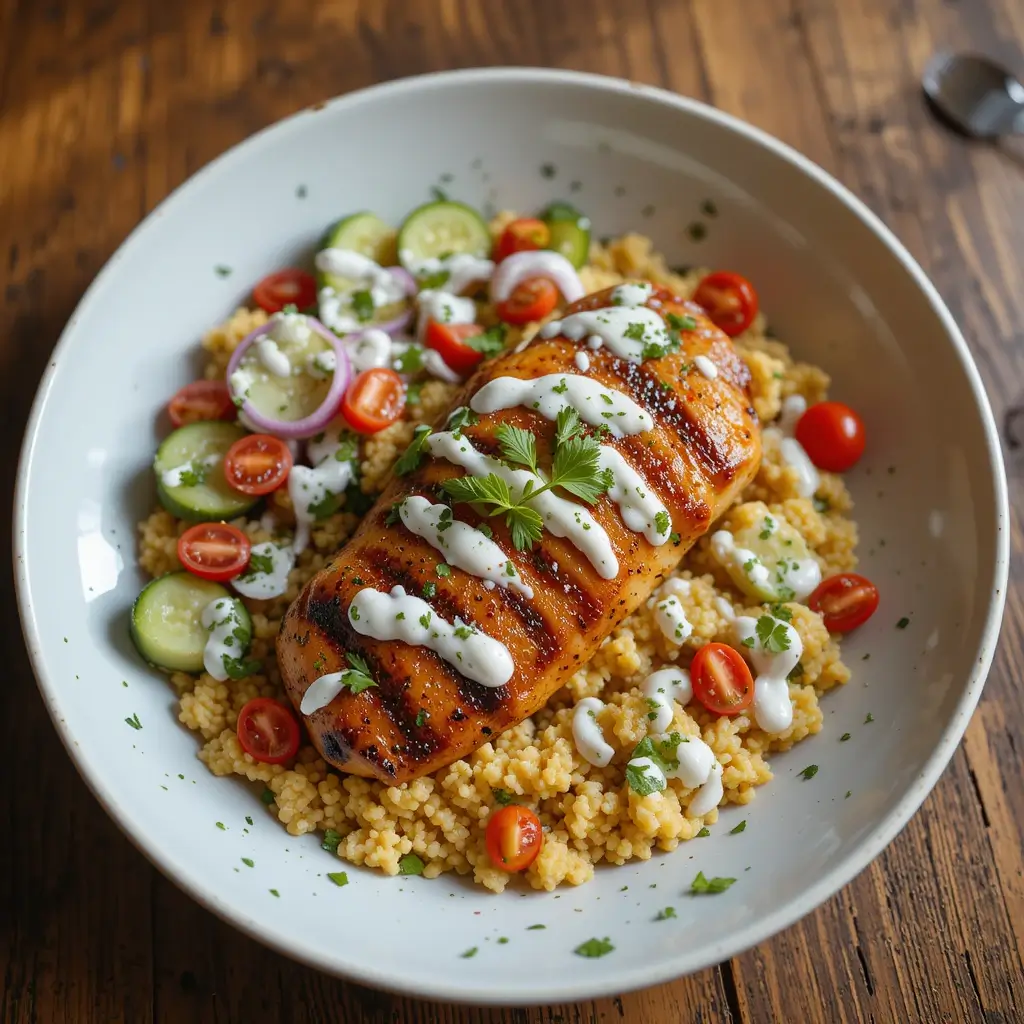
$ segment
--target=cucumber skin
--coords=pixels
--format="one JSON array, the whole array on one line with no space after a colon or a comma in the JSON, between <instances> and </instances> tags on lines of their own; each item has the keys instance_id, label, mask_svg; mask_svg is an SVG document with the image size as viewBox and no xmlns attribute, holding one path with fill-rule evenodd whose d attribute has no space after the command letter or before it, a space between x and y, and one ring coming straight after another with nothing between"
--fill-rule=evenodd
<instances>
[{"instance_id":1,"label":"cucumber skin","mask_svg":"<svg viewBox=\"0 0 1024 1024\"><path fill-rule=\"evenodd\" d=\"M575 207L565 201L557 201L550 204L541 216L548 226L552 236L549 248L564 255L578 270L588 261L591 233L589 228L580 227L580 222L585 217ZM560 241L569 245L559 244Z\"/></svg>"},{"instance_id":2,"label":"cucumber skin","mask_svg":"<svg viewBox=\"0 0 1024 1024\"><path fill-rule=\"evenodd\" d=\"M145 662L152 667L165 672L181 671L193 673L204 671L203 652L198 655L198 662L181 663L173 666L165 665L153 660L150 653L151 647L137 626L136 619L139 603L151 588L173 576L190 575L184 570L175 570L149 581L138 594L133 604L129 619L129 634L136 649ZM211 601L226 596L236 601L241 609L243 621L248 622L248 631L252 636L252 625L248 610L244 603L223 586L212 581L200 581L204 586L217 587L224 593L210 598Z\"/></svg>"},{"instance_id":3,"label":"cucumber skin","mask_svg":"<svg viewBox=\"0 0 1024 1024\"><path fill-rule=\"evenodd\" d=\"M405 219L399 229L397 241L400 259L403 251L411 251L417 260L436 254L423 254L416 247L408 245L408 229L415 226L415 222L425 214L439 207L455 208L467 217L468 221L479 226L479 247L469 250L463 250L484 259L490 254L493 242L488 226L479 213L468 205L455 200L443 200L425 203L413 210Z\"/></svg>"},{"instance_id":4,"label":"cucumber skin","mask_svg":"<svg viewBox=\"0 0 1024 1024\"><path fill-rule=\"evenodd\" d=\"M252 503L221 515L196 511L180 503L173 498L168 490L158 478L157 483L157 497L163 507L174 516L189 522L197 523L206 522L221 522L248 514L262 499L254 496Z\"/></svg>"}]
</instances>

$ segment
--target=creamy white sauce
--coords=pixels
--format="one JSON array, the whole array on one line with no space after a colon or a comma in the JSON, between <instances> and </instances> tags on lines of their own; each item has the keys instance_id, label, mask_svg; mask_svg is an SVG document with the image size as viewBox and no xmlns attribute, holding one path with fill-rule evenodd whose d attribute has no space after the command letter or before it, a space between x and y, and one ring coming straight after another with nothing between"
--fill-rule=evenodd
<instances>
[{"instance_id":1,"label":"creamy white sauce","mask_svg":"<svg viewBox=\"0 0 1024 1024\"><path fill-rule=\"evenodd\" d=\"M454 519L451 509L445 505L432 503L422 496L412 496L403 501L399 508L399 514L404 525L413 533L422 538L442 554L446 562L472 575L504 588L514 588L530 600L534 595L533 589L522 581L514 565L500 546L471 525Z\"/></svg>"},{"instance_id":2,"label":"creamy white sauce","mask_svg":"<svg viewBox=\"0 0 1024 1024\"><path fill-rule=\"evenodd\" d=\"M614 288L611 294L611 302L613 306L639 307L645 305L650 299L654 290L650 283L641 281L624 283Z\"/></svg>"},{"instance_id":3,"label":"creamy white sauce","mask_svg":"<svg viewBox=\"0 0 1024 1024\"><path fill-rule=\"evenodd\" d=\"M679 598L673 594L658 601L655 606L655 619L664 636L675 644L681 644L692 634L692 626L687 619Z\"/></svg>"},{"instance_id":4,"label":"creamy white sauce","mask_svg":"<svg viewBox=\"0 0 1024 1024\"><path fill-rule=\"evenodd\" d=\"M463 377L447 365L439 352L428 347L423 353L423 366L426 371L433 376L449 383L462 383Z\"/></svg>"},{"instance_id":5,"label":"creamy white sauce","mask_svg":"<svg viewBox=\"0 0 1024 1024\"><path fill-rule=\"evenodd\" d=\"M371 368L389 366L392 358L392 340L390 335L378 328L369 328L362 332L357 338L347 339L345 343L346 350L354 372L359 373Z\"/></svg>"},{"instance_id":6,"label":"creamy white sauce","mask_svg":"<svg viewBox=\"0 0 1024 1024\"><path fill-rule=\"evenodd\" d=\"M700 787L687 808L687 813L694 817L702 817L708 814L719 805L724 795L724 788L722 778L722 765L715 759L706 781Z\"/></svg>"},{"instance_id":7,"label":"creamy white sauce","mask_svg":"<svg viewBox=\"0 0 1024 1024\"><path fill-rule=\"evenodd\" d=\"M491 260L478 257L469 253L453 253L443 258L429 257L417 262L410 250L402 250L399 254L400 262L416 277L435 277L447 271L448 277L443 283L434 285L435 290L459 294L473 283L490 281L496 265Z\"/></svg>"},{"instance_id":8,"label":"creamy white sauce","mask_svg":"<svg viewBox=\"0 0 1024 1024\"><path fill-rule=\"evenodd\" d=\"M248 398L249 392L256 379L255 375L248 366L241 364L229 375L228 381L229 389L233 398L243 400Z\"/></svg>"},{"instance_id":9,"label":"creamy white sauce","mask_svg":"<svg viewBox=\"0 0 1024 1024\"><path fill-rule=\"evenodd\" d=\"M789 693L787 678L799 662L803 651L802 642L798 633L792 625L779 619L773 619L773 624L783 624L790 645L787 650L775 653L764 649L757 637L756 630L757 619L747 616L740 616L735 619L736 632L741 645L741 651L747 655L755 671L753 708L755 720L761 729L770 734L781 733L792 724L793 708Z\"/></svg>"},{"instance_id":10,"label":"creamy white sauce","mask_svg":"<svg viewBox=\"0 0 1024 1024\"><path fill-rule=\"evenodd\" d=\"M317 379L324 379L334 373L337 367L337 355L333 349L328 349L309 356L306 361L306 372L311 376Z\"/></svg>"},{"instance_id":11,"label":"creamy white sauce","mask_svg":"<svg viewBox=\"0 0 1024 1024\"><path fill-rule=\"evenodd\" d=\"M231 580L231 584L237 592L246 597L257 599L267 599L282 595L287 591L289 574L294 564L295 552L290 545L278 546L270 541L252 546L252 555L261 556L269 556L271 560L271 570L267 572L248 570L243 574Z\"/></svg>"},{"instance_id":12,"label":"creamy white sauce","mask_svg":"<svg viewBox=\"0 0 1024 1024\"><path fill-rule=\"evenodd\" d=\"M445 324L466 324L475 323L477 314L476 305L472 299L459 297L447 292L434 289L425 289L418 294L417 338L423 341L429 321L433 320Z\"/></svg>"},{"instance_id":13,"label":"creamy white sauce","mask_svg":"<svg viewBox=\"0 0 1024 1024\"><path fill-rule=\"evenodd\" d=\"M244 654L242 642L235 631L247 632L247 628L239 614L236 602L233 598L221 597L207 604L201 615L201 625L210 632L204 650L204 668L209 675L220 682L225 680L230 676L225 664L225 658L234 659L241 658Z\"/></svg>"},{"instance_id":14,"label":"creamy white sauce","mask_svg":"<svg viewBox=\"0 0 1024 1024\"><path fill-rule=\"evenodd\" d=\"M548 374L534 379L524 379L508 376L494 378L477 391L469 404L474 412L485 414L520 406L532 409L553 422L562 410L573 407L584 422L592 426L606 425L614 437L638 434L653 429L652 417L626 395L591 378L573 374Z\"/></svg>"},{"instance_id":15,"label":"creamy white sauce","mask_svg":"<svg viewBox=\"0 0 1024 1024\"><path fill-rule=\"evenodd\" d=\"M714 362L707 356L702 353L694 357L694 364L701 375L710 380L715 380L718 376L718 369Z\"/></svg>"},{"instance_id":16,"label":"creamy white sauce","mask_svg":"<svg viewBox=\"0 0 1024 1024\"><path fill-rule=\"evenodd\" d=\"M797 559L782 555L774 567L769 567L752 550L736 544L734 535L728 530L718 530L710 539L712 553L722 566L728 569L730 566L746 575L753 585L767 593L776 594L780 587L790 589L794 600L802 601L808 597L821 581L821 569L815 558Z\"/></svg>"},{"instance_id":17,"label":"creamy white sauce","mask_svg":"<svg viewBox=\"0 0 1024 1024\"><path fill-rule=\"evenodd\" d=\"M649 757L632 758L626 766L640 771L652 782L658 791L665 790L668 779L679 779L687 789L696 789L686 812L691 816L704 816L716 807L724 794L722 783L722 769L711 748L700 737L682 737L670 756L679 763L665 771ZM652 738L657 743L662 744L669 737L654 735L652 729Z\"/></svg>"},{"instance_id":18,"label":"creamy white sauce","mask_svg":"<svg viewBox=\"0 0 1024 1024\"><path fill-rule=\"evenodd\" d=\"M292 375L292 367L288 356L281 351L276 341L267 335L256 340L255 345L258 359L267 371L275 376L284 378Z\"/></svg>"},{"instance_id":19,"label":"creamy white sauce","mask_svg":"<svg viewBox=\"0 0 1024 1024\"><path fill-rule=\"evenodd\" d=\"M727 530L719 530L711 536L710 545L713 554L723 567L733 566L738 570L744 572L754 585L762 588L769 586L770 570L751 549L736 545L734 534Z\"/></svg>"},{"instance_id":20,"label":"creamy white sauce","mask_svg":"<svg viewBox=\"0 0 1024 1024\"><path fill-rule=\"evenodd\" d=\"M566 302L573 302L584 296L584 288L575 267L567 258L558 253L548 250L536 250L513 253L500 263L492 279L491 288L491 298L495 303L507 301L518 286L528 280L538 277L548 278L557 286Z\"/></svg>"},{"instance_id":21,"label":"creamy white sauce","mask_svg":"<svg viewBox=\"0 0 1024 1024\"><path fill-rule=\"evenodd\" d=\"M685 670L674 668L664 668L648 675L641 685L641 691L645 697L652 702L651 711L656 717L650 720L649 731L659 733L665 733L671 725L675 712L673 701L684 708L692 698L692 687L689 673Z\"/></svg>"},{"instance_id":22,"label":"creamy white sauce","mask_svg":"<svg viewBox=\"0 0 1024 1024\"><path fill-rule=\"evenodd\" d=\"M671 520L667 509L641 474L635 470L618 450L606 444L601 444L599 451L599 464L603 470L610 470L614 482L607 492L609 499L617 505L624 523L633 532L642 533L652 545L659 546L669 539L671 532Z\"/></svg>"},{"instance_id":23,"label":"creamy white sauce","mask_svg":"<svg viewBox=\"0 0 1024 1024\"><path fill-rule=\"evenodd\" d=\"M279 341L302 347L309 341L312 331L308 324L306 316L300 313L290 313L278 312L271 317L272 327L270 333Z\"/></svg>"},{"instance_id":24,"label":"creamy white sauce","mask_svg":"<svg viewBox=\"0 0 1024 1024\"><path fill-rule=\"evenodd\" d=\"M288 478L288 492L291 499L296 520L296 526L293 545L296 556L308 546L312 524L318 519L317 507L327 499L342 494L353 480L353 460L337 458L342 445L339 436L339 429L336 420L319 441L311 441L306 450L313 467L293 465Z\"/></svg>"},{"instance_id":25,"label":"creamy white sauce","mask_svg":"<svg viewBox=\"0 0 1024 1024\"><path fill-rule=\"evenodd\" d=\"M195 474L201 478L205 477L206 472L220 461L222 456L218 454L211 454L200 459L196 459L164 471L161 475L161 482L165 488L171 489L183 486L183 477L189 473Z\"/></svg>"},{"instance_id":26,"label":"creamy white sauce","mask_svg":"<svg viewBox=\"0 0 1024 1024\"><path fill-rule=\"evenodd\" d=\"M585 373L589 370L591 363L590 358L586 353L579 349L574 356L574 363L581 372Z\"/></svg>"},{"instance_id":27,"label":"creamy white sauce","mask_svg":"<svg viewBox=\"0 0 1024 1024\"><path fill-rule=\"evenodd\" d=\"M602 578L611 579L618 575L619 564L608 535L584 505L571 502L547 491L527 500L526 504L533 508L540 514L545 526L554 536L567 539L586 556ZM520 498L527 483L537 488L547 483L542 477L524 469L514 469L480 452L464 437L456 437L450 430L429 435L426 445L432 455L464 468L473 476L484 476L493 473L505 480L516 499Z\"/></svg>"},{"instance_id":28,"label":"creamy white sauce","mask_svg":"<svg viewBox=\"0 0 1024 1024\"><path fill-rule=\"evenodd\" d=\"M588 338L586 343L588 348L592 351L599 351L603 346L603 341L601 337L595 335Z\"/></svg>"},{"instance_id":29,"label":"creamy white sauce","mask_svg":"<svg viewBox=\"0 0 1024 1024\"><path fill-rule=\"evenodd\" d=\"M791 395L784 400L777 423L764 429L763 433L766 439L772 439L778 442L781 458L784 464L796 471L798 493L805 498L812 498L820 485L820 475L803 446L793 436L797 422L807 409L807 401L800 395Z\"/></svg>"},{"instance_id":30,"label":"creamy white sauce","mask_svg":"<svg viewBox=\"0 0 1024 1024\"><path fill-rule=\"evenodd\" d=\"M603 767L609 764L615 752L614 748L605 740L603 732L595 716L605 709L605 703L594 697L588 697L581 700L575 705L572 721L572 732L575 745L580 755L590 764L599 767Z\"/></svg>"},{"instance_id":31,"label":"creamy white sauce","mask_svg":"<svg viewBox=\"0 0 1024 1024\"><path fill-rule=\"evenodd\" d=\"M353 250L329 248L317 253L314 263L321 272L353 281L355 286L351 291L339 292L329 285L319 289L319 309L321 322L342 334L358 330L364 325L353 312L350 299L355 290L368 290L375 309L399 303L406 298L405 285L388 270L368 257Z\"/></svg>"},{"instance_id":32,"label":"creamy white sauce","mask_svg":"<svg viewBox=\"0 0 1024 1024\"><path fill-rule=\"evenodd\" d=\"M387 594L369 587L359 591L351 603L348 614L349 622L357 632L381 641L400 641L432 650L466 677L488 687L499 687L508 682L515 668L511 655L505 645L457 619L453 624L436 614L424 600L406 593L404 587L396 586Z\"/></svg>"},{"instance_id":33,"label":"creamy white sauce","mask_svg":"<svg viewBox=\"0 0 1024 1024\"><path fill-rule=\"evenodd\" d=\"M667 780L667 774L649 756L632 757L627 763L627 767L639 772L649 780L653 789L660 792L666 788Z\"/></svg>"},{"instance_id":34,"label":"creamy white sauce","mask_svg":"<svg viewBox=\"0 0 1024 1024\"><path fill-rule=\"evenodd\" d=\"M561 335L572 341L581 341L585 338L596 337L616 355L626 360L638 363L642 361L645 346L649 344L669 345L669 337L663 320L657 312L646 307L616 306L574 313L562 319L549 322L539 332L542 338L552 338Z\"/></svg>"},{"instance_id":35,"label":"creamy white sauce","mask_svg":"<svg viewBox=\"0 0 1024 1024\"><path fill-rule=\"evenodd\" d=\"M338 695L344 687L343 680L344 672L332 672L318 677L306 690L301 701L299 711L304 715L309 715L320 709L329 705Z\"/></svg>"}]
</instances>

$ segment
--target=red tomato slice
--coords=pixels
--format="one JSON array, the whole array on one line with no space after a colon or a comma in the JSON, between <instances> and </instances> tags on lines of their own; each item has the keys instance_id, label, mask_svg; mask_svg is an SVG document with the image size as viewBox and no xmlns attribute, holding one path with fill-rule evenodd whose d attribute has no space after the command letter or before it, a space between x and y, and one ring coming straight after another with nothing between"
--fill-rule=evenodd
<instances>
[{"instance_id":1,"label":"red tomato slice","mask_svg":"<svg viewBox=\"0 0 1024 1024\"><path fill-rule=\"evenodd\" d=\"M758 299L756 291L750 282L739 274L719 270L708 275L700 281L692 299L705 309L709 318L725 333L731 337L737 336L749 327L758 312Z\"/></svg>"},{"instance_id":2,"label":"red tomato slice","mask_svg":"<svg viewBox=\"0 0 1024 1024\"><path fill-rule=\"evenodd\" d=\"M842 573L825 579L813 592L808 601L808 607L822 615L824 623L829 632L840 633L848 632L863 624L873 615L879 605L879 593L875 585L865 577L852 573Z\"/></svg>"},{"instance_id":3,"label":"red tomato slice","mask_svg":"<svg viewBox=\"0 0 1024 1024\"><path fill-rule=\"evenodd\" d=\"M253 289L253 297L257 305L271 314L281 311L286 305L294 305L300 310L313 305L317 297L316 279L310 274L297 268L287 268L264 277Z\"/></svg>"},{"instance_id":4,"label":"red tomato slice","mask_svg":"<svg viewBox=\"0 0 1024 1024\"><path fill-rule=\"evenodd\" d=\"M354 430L366 434L378 432L397 420L403 413L405 402L405 390L403 382L396 372L388 368L374 367L357 375L346 390L341 407L342 414Z\"/></svg>"},{"instance_id":5,"label":"red tomato slice","mask_svg":"<svg viewBox=\"0 0 1024 1024\"><path fill-rule=\"evenodd\" d=\"M438 351L445 363L455 372L464 376L469 374L472 370L484 357L483 353L464 343L466 339L483 333L483 328L476 324L446 324L433 320L429 320L424 340L427 346Z\"/></svg>"},{"instance_id":6,"label":"red tomato slice","mask_svg":"<svg viewBox=\"0 0 1024 1024\"><path fill-rule=\"evenodd\" d=\"M697 651L690 669L692 686L694 694L707 710L720 715L735 715L749 707L753 700L754 684L750 670L740 653L730 646L720 643L708 643Z\"/></svg>"},{"instance_id":7,"label":"red tomato slice","mask_svg":"<svg viewBox=\"0 0 1024 1024\"><path fill-rule=\"evenodd\" d=\"M172 423L176 428L193 422L212 420L229 420L235 418L236 412L227 384L221 380L197 380L183 387L173 396L168 405L168 413Z\"/></svg>"},{"instance_id":8,"label":"red tomato slice","mask_svg":"<svg viewBox=\"0 0 1024 1024\"><path fill-rule=\"evenodd\" d=\"M277 489L285 482L293 465L293 456L284 441L271 435L261 434L250 434L236 441L227 451L224 461L224 477L232 488L248 495L265 495Z\"/></svg>"},{"instance_id":9,"label":"red tomato slice","mask_svg":"<svg viewBox=\"0 0 1024 1024\"><path fill-rule=\"evenodd\" d=\"M509 805L498 810L491 816L486 829L485 840L489 856L495 866L509 872L516 872L526 869L536 858L543 844L544 838L541 823L538 817L531 809L516 805Z\"/></svg>"},{"instance_id":10,"label":"red tomato slice","mask_svg":"<svg viewBox=\"0 0 1024 1024\"><path fill-rule=\"evenodd\" d=\"M497 305L497 313L502 320L511 324L520 325L540 320L554 309L558 300L558 290L553 282L546 278L539 277L526 280L515 289L509 299Z\"/></svg>"},{"instance_id":11,"label":"red tomato slice","mask_svg":"<svg viewBox=\"0 0 1024 1024\"><path fill-rule=\"evenodd\" d=\"M260 762L275 764L289 760L297 753L300 741L300 728L291 711L282 704L270 698L261 697L248 701L239 714L237 724L237 736L245 752Z\"/></svg>"},{"instance_id":12,"label":"red tomato slice","mask_svg":"<svg viewBox=\"0 0 1024 1024\"><path fill-rule=\"evenodd\" d=\"M847 471L857 463L863 454L866 442L865 429L862 420L850 407L838 402L823 402L810 406L797 422L794 434L816 467L827 471L839 473Z\"/></svg>"},{"instance_id":13,"label":"red tomato slice","mask_svg":"<svg viewBox=\"0 0 1024 1024\"><path fill-rule=\"evenodd\" d=\"M493 258L497 263L514 253L524 251L533 251L546 248L550 241L550 230L546 222L533 218L519 218L509 223L496 244Z\"/></svg>"},{"instance_id":14,"label":"red tomato slice","mask_svg":"<svg viewBox=\"0 0 1024 1024\"><path fill-rule=\"evenodd\" d=\"M177 551L178 557L184 568L200 578L221 582L231 579L240 574L248 564L250 557L250 541L242 530L228 523L199 523L185 531L178 540Z\"/></svg>"}]
</instances>

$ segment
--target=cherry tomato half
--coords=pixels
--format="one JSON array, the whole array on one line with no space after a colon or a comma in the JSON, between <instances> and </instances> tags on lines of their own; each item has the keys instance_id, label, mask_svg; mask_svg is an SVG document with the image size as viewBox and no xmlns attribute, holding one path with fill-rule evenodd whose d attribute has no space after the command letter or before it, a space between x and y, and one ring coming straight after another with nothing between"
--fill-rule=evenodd
<instances>
[{"instance_id":1,"label":"cherry tomato half","mask_svg":"<svg viewBox=\"0 0 1024 1024\"><path fill-rule=\"evenodd\" d=\"M483 328L476 324L446 324L433 320L429 320L424 340L427 346L437 351L448 366L458 374L465 376L484 358L483 353L465 343L466 339L483 333Z\"/></svg>"},{"instance_id":2,"label":"cherry tomato half","mask_svg":"<svg viewBox=\"0 0 1024 1024\"><path fill-rule=\"evenodd\" d=\"M863 624L873 615L879 605L879 592L873 583L865 577L852 573L842 573L825 579L812 593L808 601L808 607L822 615L825 627L832 633L846 633Z\"/></svg>"},{"instance_id":3,"label":"cherry tomato half","mask_svg":"<svg viewBox=\"0 0 1024 1024\"><path fill-rule=\"evenodd\" d=\"M508 323L519 325L537 321L548 315L556 306L558 299L558 290L554 283L546 278L538 277L526 280L514 290L508 300L497 305L497 313L502 320Z\"/></svg>"},{"instance_id":4,"label":"cherry tomato half","mask_svg":"<svg viewBox=\"0 0 1024 1024\"><path fill-rule=\"evenodd\" d=\"M850 407L838 402L822 402L809 407L797 422L794 434L816 467L827 471L839 473L847 471L857 463L863 454L866 442L864 423Z\"/></svg>"},{"instance_id":5,"label":"cherry tomato half","mask_svg":"<svg viewBox=\"0 0 1024 1024\"><path fill-rule=\"evenodd\" d=\"M753 285L741 275L727 271L717 271L706 276L699 283L692 299L704 308L712 322L731 338L737 336L749 327L758 312L758 297Z\"/></svg>"},{"instance_id":6,"label":"cherry tomato half","mask_svg":"<svg viewBox=\"0 0 1024 1024\"><path fill-rule=\"evenodd\" d=\"M220 582L232 579L243 571L248 564L250 556L250 541L243 531L230 524L211 522L197 524L191 527L180 536L177 547L178 557L184 568L200 578Z\"/></svg>"},{"instance_id":7,"label":"cherry tomato half","mask_svg":"<svg viewBox=\"0 0 1024 1024\"><path fill-rule=\"evenodd\" d=\"M485 841L489 856L495 866L509 872L517 872L526 869L536 858L543 844L544 838L541 823L538 817L531 809L516 805L509 805L498 810L491 816L486 829Z\"/></svg>"},{"instance_id":8,"label":"cherry tomato half","mask_svg":"<svg viewBox=\"0 0 1024 1024\"><path fill-rule=\"evenodd\" d=\"M546 248L550 241L550 231L547 224L536 218L519 218L509 223L496 244L494 252L494 262L500 262L513 253L524 251L533 251Z\"/></svg>"},{"instance_id":9,"label":"cherry tomato half","mask_svg":"<svg viewBox=\"0 0 1024 1024\"><path fill-rule=\"evenodd\" d=\"M713 642L705 645L697 651L690 669L693 692L702 705L711 712L723 715L735 715L749 707L753 700L754 684L750 670L740 653L728 645Z\"/></svg>"},{"instance_id":10,"label":"cherry tomato half","mask_svg":"<svg viewBox=\"0 0 1024 1024\"><path fill-rule=\"evenodd\" d=\"M198 421L235 419L236 411L227 384L221 380L197 380L183 387L173 396L168 405L168 414L175 428Z\"/></svg>"},{"instance_id":11,"label":"cherry tomato half","mask_svg":"<svg viewBox=\"0 0 1024 1024\"><path fill-rule=\"evenodd\" d=\"M239 714L237 724L237 735L243 750L257 760L266 763L276 764L289 760L297 753L300 741L299 725L290 710L281 703L270 698L261 697L248 701Z\"/></svg>"},{"instance_id":12,"label":"cherry tomato half","mask_svg":"<svg viewBox=\"0 0 1024 1024\"><path fill-rule=\"evenodd\" d=\"M359 373L346 390L341 406L342 414L355 431L366 434L378 432L397 420L403 413L405 402L405 390L403 382L396 372L388 368L374 367Z\"/></svg>"},{"instance_id":13,"label":"cherry tomato half","mask_svg":"<svg viewBox=\"0 0 1024 1024\"><path fill-rule=\"evenodd\" d=\"M243 437L230 446L224 458L224 473L227 483L236 490L249 495L265 495L277 489L285 482L293 465L293 456L285 441L271 435L261 434L251 434Z\"/></svg>"},{"instance_id":14,"label":"cherry tomato half","mask_svg":"<svg viewBox=\"0 0 1024 1024\"><path fill-rule=\"evenodd\" d=\"M315 278L307 272L294 268L287 268L264 277L253 289L253 299L266 312L271 314L281 311L286 305L294 305L300 310L314 304L317 296L317 290Z\"/></svg>"}]
</instances>

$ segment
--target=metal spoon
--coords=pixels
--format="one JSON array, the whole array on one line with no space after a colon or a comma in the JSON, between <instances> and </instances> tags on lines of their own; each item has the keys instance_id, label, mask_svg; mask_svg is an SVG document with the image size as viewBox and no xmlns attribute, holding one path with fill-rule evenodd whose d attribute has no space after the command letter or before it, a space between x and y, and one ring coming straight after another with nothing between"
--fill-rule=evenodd
<instances>
[{"instance_id":1,"label":"metal spoon","mask_svg":"<svg viewBox=\"0 0 1024 1024\"><path fill-rule=\"evenodd\" d=\"M1012 73L985 57L979 55L939 52L931 59L922 77L924 91L934 110L957 130L978 138L994 138L1005 135L1024 132L1024 85Z\"/></svg>"}]
</instances>

